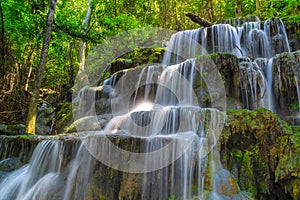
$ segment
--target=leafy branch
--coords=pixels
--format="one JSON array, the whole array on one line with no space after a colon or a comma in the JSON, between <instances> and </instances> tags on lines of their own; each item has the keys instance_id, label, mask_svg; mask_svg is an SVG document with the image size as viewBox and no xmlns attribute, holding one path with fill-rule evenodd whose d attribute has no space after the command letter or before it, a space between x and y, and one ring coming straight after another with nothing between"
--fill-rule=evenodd
<instances>
[{"instance_id":1,"label":"leafy branch","mask_svg":"<svg viewBox=\"0 0 300 200\"><path fill-rule=\"evenodd\" d=\"M53 31L56 32L62 32L74 38L82 40L91 42L95 44L95 43L99 43L99 40L95 38L91 37L88 35L90 31L95 22L93 23L85 33L83 32L76 32L65 26L57 24L55 21L53 24Z\"/></svg>"}]
</instances>

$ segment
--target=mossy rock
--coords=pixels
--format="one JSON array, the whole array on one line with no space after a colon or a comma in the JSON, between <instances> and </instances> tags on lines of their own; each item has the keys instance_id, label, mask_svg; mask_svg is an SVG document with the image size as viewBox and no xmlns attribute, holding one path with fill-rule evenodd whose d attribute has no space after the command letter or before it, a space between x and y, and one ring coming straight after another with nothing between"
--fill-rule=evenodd
<instances>
[{"instance_id":1,"label":"mossy rock","mask_svg":"<svg viewBox=\"0 0 300 200\"><path fill-rule=\"evenodd\" d=\"M280 157L279 162L276 168L275 175L276 182L279 182L283 184L286 189L291 195L294 199L299 199L300 197L300 165L299 167L300 159L300 136L299 127L293 127L293 130L294 134L288 139L286 139L288 143L285 149L282 149L281 154L278 156Z\"/></svg>"},{"instance_id":2,"label":"mossy rock","mask_svg":"<svg viewBox=\"0 0 300 200\"><path fill-rule=\"evenodd\" d=\"M13 158L7 158L3 160L0 161L0 171L9 172L10 172L19 168L23 165L19 158L15 158L15 157Z\"/></svg>"},{"instance_id":3,"label":"mossy rock","mask_svg":"<svg viewBox=\"0 0 300 200\"><path fill-rule=\"evenodd\" d=\"M218 193L231 198L239 192L239 188L237 184L228 171L224 169L220 169L214 176L214 181L213 185L214 185L213 189Z\"/></svg>"},{"instance_id":4,"label":"mossy rock","mask_svg":"<svg viewBox=\"0 0 300 200\"><path fill-rule=\"evenodd\" d=\"M276 198L287 199L292 196L296 199L295 185L300 177L299 160L300 151L297 145L299 138L295 130L299 130L295 126L294 130L284 121L267 109L261 108L254 111L242 110L231 110L227 112L227 121L220 138L221 148L221 156L223 164L227 167L236 178L241 189L246 191L257 199ZM290 181L294 182L290 186L286 183ZM224 147L226 147L226 152L224 152Z\"/></svg>"},{"instance_id":5,"label":"mossy rock","mask_svg":"<svg viewBox=\"0 0 300 200\"><path fill-rule=\"evenodd\" d=\"M7 125L6 130L8 132L12 132L21 134L19 133L25 133L25 125L23 124L13 124L11 125Z\"/></svg>"},{"instance_id":6,"label":"mossy rock","mask_svg":"<svg viewBox=\"0 0 300 200\"><path fill-rule=\"evenodd\" d=\"M2 160L8 158L18 158L23 164L29 162L29 161L34 150L34 149L37 145L43 138L43 136L31 135L16 135L14 136L0 136L0 160Z\"/></svg>"},{"instance_id":7,"label":"mossy rock","mask_svg":"<svg viewBox=\"0 0 300 200\"><path fill-rule=\"evenodd\" d=\"M104 73L106 75L105 76L101 78L100 83L111 76L113 74L120 71L125 71L123 70L134 68L141 65L156 63L161 63L165 49L166 48L137 48L135 50L125 54L111 62L107 67Z\"/></svg>"}]
</instances>

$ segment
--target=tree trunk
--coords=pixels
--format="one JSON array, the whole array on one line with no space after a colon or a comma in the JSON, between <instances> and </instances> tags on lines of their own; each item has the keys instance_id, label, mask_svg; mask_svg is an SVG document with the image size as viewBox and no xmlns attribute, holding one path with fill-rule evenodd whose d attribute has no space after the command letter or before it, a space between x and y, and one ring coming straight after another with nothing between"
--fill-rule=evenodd
<instances>
[{"instance_id":1,"label":"tree trunk","mask_svg":"<svg viewBox=\"0 0 300 200\"><path fill-rule=\"evenodd\" d=\"M0 2L0 7L1 23L1 47L2 45L1 50L1 54L0 61L1 71L0 75L4 75L5 69L5 44L5 40L4 36L5 38L4 21L3 11L2 9L1 0Z\"/></svg>"},{"instance_id":2,"label":"tree trunk","mask_svg":"<svg viewBox=\"0 0 300 200\"><path fill-rule=\"evenodd\" d=\"M54 19L54 15L56 7L57 0L51 0L46 23L45 34L39 65L36 77L35 83L30 101L28 113L26 123L26 132L31 134L35 134L36 117L37 107L38 100L41 83L45 67L47 58L50 41L51 37L52 25Z\"/></svg>"},{"instance_id":3,"label":"tree trunk","mask_svg":"<svg viewBox=\"0 0 300 200\"><path fill-rule=\"evenodd\" d=\"M242 8L241 7L242 5L241 4L242 2L241 1L237 1L237 17L241 17L242 16L241 12L242 14Z\"/></svg>"},{"instance_id":4,"label":"tree trunk","mask_svg":"<svg viewBox=\"0 0 300 200\"><path fill-rule=\"evenodd\" d=\"M208 2L209 16L210 16L209 20L214 21L215 17L214 15L213 0L209 0Z\"/></svg>"},{"instance_id":5,"label":"tree trunk","mask_svg":"<svg viewBox=\"0 0 300 200\"><path fill-rule=\"evenodd\" d=\"M72 51L73 47L71 42L69 45L69 58L70 66L69 73L69 77L71 85L75 84L74 83L74 71L73 56Z\"/></svg>"},{"instance_id":6,"label":"tree trunk","mask_svg":"<svg viewBox=\"0 0 300 200\"><path fill-rule=\"evenodd\" d=\"M25 87L25 89L24 87L25 91L28 91L28 88L30 79L32 72L32 66L31 62L34 58L34 54L33 54L37 45L37 44L32 45L34 46L29 45L31 46L28 48L30 48L29 52L30 52L27 59L25 59L24 64L24 65L27 69L29 67L28 75L27 75Z\"/></svg>"},{"instance_id":7,"label":"tree trunk","mask_svg":"<svg viewBox=\"0 0 300 200\"><path fill-rule=\"evenodd\" d=\"M260 15L260 4L259 0L254 1L256 2L256 11L258 16L260 17L261 13Z\"/></svg>"},{"instance_id":8,"label":"tree trunk","mask_svg":"<svg viewBox=\"0 0 300 200\"><path fill-rule=\"evenodd\" d=\"M30 78L32 71L32 65L30 65L29 71L27 77L25 86L24 90L27 91L28 91L28 87Z\"/></svg>"},{"instance_id":9,"label":"tree trunk","mask_svg":"<svg viewBox=\"0 0 300 200\"><path fill-rule=\"evenodd\" d=\"M86 46L86 42L87 41L83 40L82 41L80 50L79 59L80 64L79 71L83 71L84 70L85 58ZM91 0L88 0L88 8L85 19L83 23L83 32L86 33L87 33L88 28L89 26L90 18L92 10L91 5Z\"/></svg>"}]
</instances>

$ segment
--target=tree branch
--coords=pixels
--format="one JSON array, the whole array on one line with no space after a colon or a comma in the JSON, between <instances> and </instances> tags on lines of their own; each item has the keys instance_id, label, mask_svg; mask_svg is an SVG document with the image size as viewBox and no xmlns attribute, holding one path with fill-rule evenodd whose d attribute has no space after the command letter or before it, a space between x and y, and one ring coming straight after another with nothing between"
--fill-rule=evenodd
<instances>
[{"instance_id":1,"label":"tree branch","mask_svg":"<svg viewBox=\"0 0 300 200\"><path fill-rule=\"evenodd\" d=\"M68 29L63 26L59 25L55 22L53 22L54 28L53 26L53 31L56 32L60 31L74 38L86 41L89 41L93 43L99 43L99 41L98 41L94 38L90 37L86 34L82 32L73 32L73 31Z\"/></svg>"},{"instance_id":2,"label":"tree branch","mask_svg":"<svg viewBox=\"0 0 300 200\"><path fill-rule=\"evenodd\" d=\"M209 27L213 25L214 24L196 15L191 13L187 13L186 16L188 17L194 22L200 25L201 26L205 27Z\"/></svg>"}]
</instances>

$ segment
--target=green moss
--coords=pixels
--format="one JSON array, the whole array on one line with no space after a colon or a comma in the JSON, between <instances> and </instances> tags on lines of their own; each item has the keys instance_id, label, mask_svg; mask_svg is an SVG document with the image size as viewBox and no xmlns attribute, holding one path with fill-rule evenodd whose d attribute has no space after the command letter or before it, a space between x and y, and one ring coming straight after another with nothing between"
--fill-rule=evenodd
<instances>
[{"instance_id":1,"label":"green moss","mask_svg":"<svg viewBox=\"0 0 300 200\"><path fill-rule=\"evenodd\" d=\"M293 180L289 180L286 184L285 189L288 190L293 198L294 199L300 199L300 179L291 179Z\"/></svg>"},{"instance_id":2,"label":"green moss","mask_svg":"<svg viewBox=\"0 0 300 200\"><path fill-rule=\"evenodd\" d=\"M167 199L169 200L175 200L175 195L172 195L172 196Z\"/></svg>"},{"instance_id":3,"label":"green moss","mask_svg":"<svg viewBox=\"0 0 300 200\"><path fill-rule=\"evenodd\" d=\"M142 182L142 175L140 174L123 174L122 179L121 187L120 189L119 196L118 194L119 199L126 199L131 200L138 199L139 195L139 191L141 190Z\"/></svg>"},{"instance_id":4,"label":"green moss","mask_svg":"<svg viewBox=\"0 0 300 200\"><path fill-rule=\"evenodd\" d=\"M293 133L300 133L300 126L292 126Z\"/></svg>"},{"instance_id":5,"label":"green moss","mask_svg":"<svg viewBox=\"0 0 300 200\"><path fill-rule=\"evenodd\" d=\"M158 63L161 61L163 53L164 53L165 49L166 48L137 48L137 49L122 56L122 58L129 60L131 60L134 65L135 66L152 63Z\"/></svg>"},{"instance_id":6,"label":"green moss","mask_svg":"<svg viewBox=\"0 0 300 200\"><path fill-rule=\"evenodd\" d=\"M232 173L235 179L236 180L237 180L241 190L245 191L252 196L255 196L257 193L255 176L254 175L252 163L253 155L253 151L251 150L243 151L239 149L232 149L229 153L229 157L230 163L234 163L239 166L241 168L237 171Z\"/></svg>"},{"instance_id":7,"label":"green moss","mask_svg":"<svg viewBox=\"0 0 300 200\"><path fill-rule=\"evenodd\" d=\"M291 141L295 146L296 147L300 148L300 132L292 130L294 131L294 133L291 137Z\"/></svg>"},{"instance_id":8,"label":"green moss","mask_svg":"<svg viewBox=\"0 0 300 200\"><path fill-rule=\"evenodd\" d=\"M57 112L55 117L56 119L55 128L58 132L62 132L60 131L65 130L65 128L71 124L73 120L72 103L68 102L61 102L63 103L59 103L57 107Z\"/></svg>"},{"instance_id":9,"label":"green moss","mask_svg":"<svg viewBox=\"0 0 300 200\"><path fill-rule=\"evenodd\" d=\"M38 139L42 139L44 137L40 136L31 134L23 134L21 135L4 136L0 136L1 139L10 140L10 141L19 140L30 140L34 139L34 140Z\"/></svg>"},{"instance_id":10,"label":"green moss","mask_svg":"<svg viewBox=\"0 0 300 200\"><path fill-rule=\"evenodd\" d=\"M245 190L258 198L279 191L274 191L272 179L275 176L276 181L285 186L287 180L298 180L300 177L300 171L299 167L300 159L300 150L299 146L300 136L300 127L290 127L286 122L282 120L275 114L265 108L260 108L254 111L242 110L227 110L228 115L224 129L220 138L221 143L225 143L228 149L226 158L229 169L234 169L234 166L238 167L235 175L242 190ZM296 193L294 184L293 186L289 186L288 193Z\"/></svg>"},{"instance_id":11,"label":"green moss","mask_svg":"<svg viewBox=\"0 0 300 200\"><path fill-rule=\"evenodd\" d=\"M127 70L133 69L139 66L156 63L161 63L165 49L166 48L156 48L152 47L154 48L137 48L134 50L125 54L114 60L107 66L105 71L101 74L101 76L99 80L99 83L101 83L105 80L111 77L114 73L121 74Z\"/></svg>"},{"instance_id":12,"label":"green moss","mask_svg":"<svg viewBox=\"0 0 300 200\"><path fill-rule=\"evenodd\" d=\"M20 139L35 139L39 137L31 134L27 134L25 135L18 135L17 138Z\"/></svg>"},{"instance_id":13,"label":"green moss","mask_svg":"<svg viewBox=\"0 0 300 200\"><path fill-rule=\"evenodd\" d=\"M299 110L299 103L297 102L298 103L294 103L290 104L290 109L293 111Z\"/></svg>"}]
</instances>

